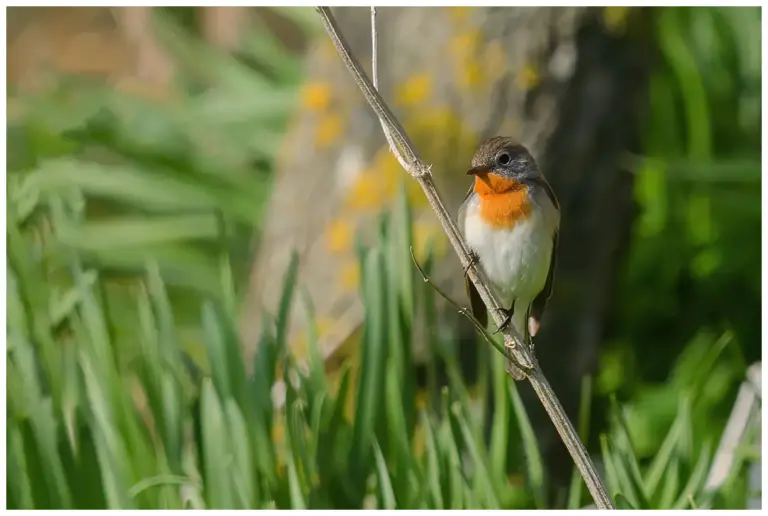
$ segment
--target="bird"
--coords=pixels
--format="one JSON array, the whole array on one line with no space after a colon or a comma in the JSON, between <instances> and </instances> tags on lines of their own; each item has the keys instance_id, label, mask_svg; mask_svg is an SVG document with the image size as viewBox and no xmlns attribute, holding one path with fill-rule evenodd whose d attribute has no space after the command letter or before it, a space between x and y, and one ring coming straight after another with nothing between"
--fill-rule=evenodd
<instances>
[{"instance_id":1,"label":"bird","mask_svg":"<svg viewBox=\"0 0 768 516\"><path fill-rule=\"evenodd\" d=\"M477 263L494 290L502 306L501 312L505 317L497 332L511 324L523 338L526 345L533 351L532 339L539 331L543 314L553 289L560 224L560 208L556 195L540 170L536 161L526 147L510 137L497 136L482 143L474 155L468 172L474 179L458 212L457 223L470 251L470 264L465 270L464 278L473 316L485 329L488 320L486 308L467 272L471 265ZM522 371L509 361L507 370L518 380L523 378Z\"/></svg>"}]
</instances>

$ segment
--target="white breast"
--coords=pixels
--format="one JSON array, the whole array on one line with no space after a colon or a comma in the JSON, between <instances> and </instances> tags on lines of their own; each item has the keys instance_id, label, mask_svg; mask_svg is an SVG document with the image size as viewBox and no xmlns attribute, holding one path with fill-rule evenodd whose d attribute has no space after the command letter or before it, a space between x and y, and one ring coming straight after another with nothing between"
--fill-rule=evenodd
<instances>
[{"instance_id":1,"label":"white breast","mask_svg":"<svg viewBox=\"0 0 768 516\"><path fill-rule=\"evenodd\" d=\"M477 254L481 266L488 279L493 282L502 301L507 307L516 299L516 313L518 308L525 310L543 288L548 274L553 244L553 232L557 226L552 217L545 216L545 209L535 209L529 218L519 222L512 229L501 229L493 228L480 219L478 203L469 203L464 224L464 234L470 248Z\"/></svg>"}]
</instances>

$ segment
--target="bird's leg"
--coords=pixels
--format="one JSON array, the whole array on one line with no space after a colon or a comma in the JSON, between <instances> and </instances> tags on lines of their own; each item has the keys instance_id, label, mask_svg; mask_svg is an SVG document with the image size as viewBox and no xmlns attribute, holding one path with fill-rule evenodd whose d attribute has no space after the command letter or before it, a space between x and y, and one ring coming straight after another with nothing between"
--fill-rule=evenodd
<instances>
[{"instance_id":1,"label":"bird's leg","mask_svg":"<svg viewBox=\"0 0 768 516\"><path fill-rule=\"evenodd\" d=\"M530 330L530 305L526 312L525 317L523 339L525 344L533 354L533 343L532 336Z\"/></svg>"},{"instance_id":2,"label":"bird's leg","mask_svg":"<svg viewBox=\"0 0 768 516\"><path fill-rule=\"evenodd\" d=\"M525 329L525 333L524 338L527 345L532 355L534 354L534 347L533 336L531 335L528 322L526 320Z\"/></svg>"},{"instance_id":3,"label":"bird's leg","mask_svg":"<svg viewBox=\"0 0 768 516\"><path fill-rule=\"evenodd\" d=\"M495 335L505 330L509 325L511 321L514 311L516 299L512 303L510 309L498 308L498 311L503 314L505 318L501 324L493 335Z\"/></svg>"}]
</instances>

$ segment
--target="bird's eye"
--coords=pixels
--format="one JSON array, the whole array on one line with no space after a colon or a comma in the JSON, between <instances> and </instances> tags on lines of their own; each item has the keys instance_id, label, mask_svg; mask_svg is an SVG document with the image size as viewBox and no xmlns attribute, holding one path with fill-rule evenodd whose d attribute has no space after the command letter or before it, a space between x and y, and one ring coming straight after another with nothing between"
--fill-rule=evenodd
<instances>
[{"instance_id":1,"label":"bird's eye","mask_svg":"<svg viewBox=\"0 0 768 516\"><path fill-rule=\"evenodd\" d=\"M507 152L502 152L497 155L496 160L498 164L498 165L503 167L508 165L511 163L512 159L509 153Z\"/></svg>"}]
</instances>

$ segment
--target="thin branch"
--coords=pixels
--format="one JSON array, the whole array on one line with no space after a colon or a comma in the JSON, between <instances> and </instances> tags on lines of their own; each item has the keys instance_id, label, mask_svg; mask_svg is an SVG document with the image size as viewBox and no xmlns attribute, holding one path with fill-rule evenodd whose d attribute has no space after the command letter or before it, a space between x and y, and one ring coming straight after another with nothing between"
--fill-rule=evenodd
<instances>
[{"instance_id":1,"label":"thin branch","mask_svg":"<svg viewBox=\"0 0 768 516\"><path fill-rule=\"evenodd\" d=\"M414 146L398 121L379 94L350 50L348 44L341 33L329 7L316 7L327 32L347 69L351 74L369 104L385 128L384 133L393 152L404 169L418 181L464 267L493 318L499 326L504 322L499 310L500 306L488 286L480 277L478 269L470 259L468 249L455 224L445 207L435 187L430 168L420 159ZM555 394L539 367L535 358L512 324L504 330L505 343L518 363L525 364L525 369L530 371L529 380L577 466L598 508L605 509L614 509L613 503L588 454ZM376 15L372 12L372 23Z\"/></svg>"},{"instance_id":2,"label":"thin branch","mask_svg":"<svg viewBox=\"0 0 768 516\"><path fill-rule=\"evenodd\" d=\"M500 345L488 332L466 307L461 306L449 296L436 284L430 278L419 264L414 254L413 247L410 245L410 253L413 262L420 274L424 282L429 284L435 291L455 308L462 315L468 318L478 332L482 335L485 340L507 359L512 361L519 368L525 371L525 367L520 364L514 362L514 358L509 353L505 347Z\"/></svg>"},{"instance_id":3,"label":"thin branch","mask_svg":"<svg viewBox=\"0 0 768 516\"><path fill-rule=\"evenodd\" d=\"M377 48L378 44L377 23L376 24L377 15L376 6L370 7L371 19L372 51L372 77L374 89L378 90L378 67Z\"/></svg>"}]
</instances>

